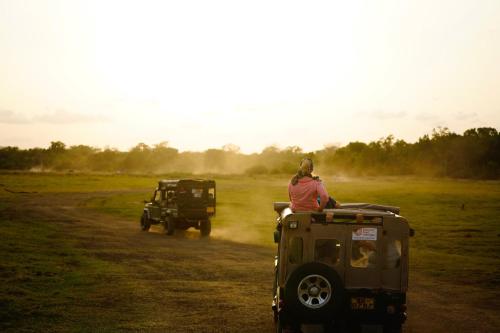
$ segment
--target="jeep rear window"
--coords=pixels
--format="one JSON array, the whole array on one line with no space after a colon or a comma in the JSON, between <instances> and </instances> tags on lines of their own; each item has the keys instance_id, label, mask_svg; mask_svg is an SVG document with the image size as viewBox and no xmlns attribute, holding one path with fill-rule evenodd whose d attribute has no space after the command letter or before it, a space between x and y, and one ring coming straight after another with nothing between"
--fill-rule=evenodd
<instances>
[{"instance_id":1,"label":"jeep rear window","mask_svg":"<svg viewBox=\"0 0 500 333\"><path fill-rule=\"evenodd\" d=\"M359 268L372 268L376 267L376 241L364 240L361 240L352 242L351 261L351 266Z\"/></svg>"},{"instance_id":2,"label":"jeep rear window","mask_svg":"<svg viewBox=\"0 0 500 333\"><path fill-rule=\"evenodd\" d=\"M340 255L340 246L341 246L339 241L334 239L317 239L315 242L315 250L314 255L315 261L319 261L328 264L335 264L339 261Z\"/></svg>"},{"instance_id":3,"label":"jeep rear window","mask_svg":"<svg viewBox=\"0 0 500 333\"><path fill-rule=\"evenodd\" d=\"M355 227L352 232L351 261L351 266L358 268L372 268L376 267L377 255L377 246L378 232L377 228L369 227Z\"/></svg>"},{"instance_id":4,"label":"jeep rear window","mask_svg":"<svg viewBox=\"0 0 500 333\"><path fill-rule=\"evenodd\" d=\"M289 263L295 264L299 264L302 262L303 252L303 241L301 237L295 237L290 240L289 247L288 255Z\"/></svg>"}]
</instances>

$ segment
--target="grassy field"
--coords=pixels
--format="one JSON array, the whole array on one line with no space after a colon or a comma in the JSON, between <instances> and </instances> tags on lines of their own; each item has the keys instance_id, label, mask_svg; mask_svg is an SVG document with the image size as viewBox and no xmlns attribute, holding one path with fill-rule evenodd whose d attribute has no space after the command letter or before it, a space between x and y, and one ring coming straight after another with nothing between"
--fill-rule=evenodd
<instances>
[{"instance_id":1,"label":"grassy field","mask_svg":"<svg viewBox=\"0 0 500 333\"><path fill-rule=\"evenodd\" d=\"M416 270L466 283L477 283L487 286L493 286L499 284L500 270L500 225L497 221L497 215L500 210L500 182L463 181L404 178L366 179L344 179L326 178L325 182L332 195L342 202L373 202L401 206L402 215L408 218L417 235L412 241L412 267ZM287 201L287 193L286 189L288 178L255 178L228 177L217 180L218 190L218 209L214 224L213 236L242 242L272 246L272 232L276 215L272 209L273 201ZM89 199L86 205L99 211L137 220L143 205L142 200L150 198L156 178L123 178L109 177L100 182L101 189L108 183L108 189L127 189L131 192Z\"/></svg>"},{"instance_id":2,"label":"grassy field","mask_svg":"<svg viewBox=\"0 0 500 333\"><path fill-rule=\"evenodd\" d=\"M158 177L115 175L41 174L0 174L0 234L3 240L0 244L0 323L12 321L27 311L34 322L44 317L48 323L64 313L64 304L89 292L97 295L110 286L101 277L106 276L121 276L125 266L118 264L110 264L96 256L89 256L87 251L76 245L77 240L68 238L60 226L66 221L38 215L23 214L22 228L16 219L20 209L19 201L27 197L54 194L62 199L75 193L87 193L78 205L85 209L110 216L110 223L117 219L137 226L144 200L151 196ZM500 296L500 225L498 217L500 210L500 181L488 181L406 178L373 178L355 179L327 177L324 181L331 195L341 202L370 202L400 206L402 215L408 219L417 233L411 242L411 271L431 277L441 282L459 285L466 293L469 284L476 295L475 301L482 303ZM272 208L273 201L286 201L288 177L256 177L217 176L217 215L213 222L212 238L229 240L272 248L272 233L276 216ZM78 319L77 327L90 327L93 318L88 318L88 322ZM117 286L128 283L117 278L115 282ZM82 317L77 313L71 315L69 320ZM85 306L80 310L85 314Z\"/></svg>"},{"instance_id":3,"label":"grassy field","mask_svg":"<svg viewBox=\"0 0 500 333\"><path fill-rule=\"evenodd\" d=\"M494 286L500 284L500 224L497 219L500 208L500 181L488 181L408 178L397 177L353 179L330 177L323 179L331 195L341 202L365 202L389 204L401 207L401 214L407 218L417 233L411 244L412 250L411 257L413 269L460 282ZM213 222L213 236L253 244L272 246L272 232L276 215L272 209L273 201L287 201L287 177L220 177L216 177L218 198L217 215ZM0 184L8 190L20 192L97 192L83 205L96 210L136 221L140 216L144 199L149 199L158 177L132 176L112 176L59 174L55 175L25 174L2 174L0 178ZM14 194L4 191L1 196L10 196Z\"/></svg>"}]
</instances>

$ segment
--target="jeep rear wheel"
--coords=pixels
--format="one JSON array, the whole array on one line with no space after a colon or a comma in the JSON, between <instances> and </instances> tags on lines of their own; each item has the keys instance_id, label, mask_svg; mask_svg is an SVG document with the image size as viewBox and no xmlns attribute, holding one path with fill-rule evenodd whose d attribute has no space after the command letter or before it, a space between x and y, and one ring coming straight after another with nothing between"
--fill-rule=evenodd
<instances>
[{"instance_id":1,"label":"jeep rear wheel","mask_svg":"<svg viewBox=\"0 0 500 333\"><path fill-rule=\"evenodd\" d=\"M140 222L141 230L144 231L148 231L150 229L151 225L151 224L148 217L146 212L144 212L141 217Z\"/></svg>"},{"instance_id":2,"label":"jeep rear wheel","mask_svg":"<svg viewBox=\"0 0 500 333\"><path fill-rule=\"evenodd\" d=\"M173 235L175 231L175 223L173 218L171 217L167 217L164 223L164 228L165 230L167 235Z\"/></svg>"},{"instance_id":3,"label":"jeep rear wheel","mask_svg":"<svg viewBox=\"0 0 500 333\"><path fill-rule=\"evenodd\" d=\"M201 236L203 236L205 237L210 235L211 231L211 223L210 219L206 219L208 220L202 220L200 223L200 230Z\"/></svg>"},{"instance_id":4,"label":"jeep rear wheel","mask_svg":"<svg viewBox=\"0 0 500 333\"><path fill-rule=\"evenodd\" d=\"M284 292L284 301L286 305L290 307L290 311L295 315L306 320L316 322L323 322L327 319L331 319L332 314L335 315L343 301L344 297L344 288L341 280L338 274L331 268L324 264L316 262L304 264L296 269L287 280Z\"/></svg>"}]
</instances>

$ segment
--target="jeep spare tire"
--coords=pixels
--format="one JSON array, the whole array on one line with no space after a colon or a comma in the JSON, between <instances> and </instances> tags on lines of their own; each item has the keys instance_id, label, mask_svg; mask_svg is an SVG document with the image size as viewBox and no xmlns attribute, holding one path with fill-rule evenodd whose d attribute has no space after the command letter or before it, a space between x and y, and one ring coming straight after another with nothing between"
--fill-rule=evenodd
<instances>
[{"instance_id":1,"label":"jeep spare tire","mask_svg":"<svg viewBox=\"0 0 500 333\"><path fill-rule=\"evenodd\" d=\"M284 293L284 306L289 307L290 311L299 317L311 321L321 321L326 318L331 318L340 307L344 299L344 287L338 274L331 268L323 263L311 262L298 267L290 276L286 283Z\"/></svg>"}]
</instances>

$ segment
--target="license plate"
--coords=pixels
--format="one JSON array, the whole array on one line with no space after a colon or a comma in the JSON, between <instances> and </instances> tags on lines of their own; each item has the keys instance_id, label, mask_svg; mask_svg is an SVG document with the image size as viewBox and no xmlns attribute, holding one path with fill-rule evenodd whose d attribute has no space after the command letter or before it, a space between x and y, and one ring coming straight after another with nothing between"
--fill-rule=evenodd
<instances>
[{"instance_id":1,"label":"license plate","mask_svg":"<svg viewBox=\"0 0 500 333\"><path fill-rule=\"evenodd\" d=\"M358 310L373 310L375 307L375 302L373 298L361 297L353 297L355 298L351 298L351 309Z\"/></svg>"}]
</instances>

